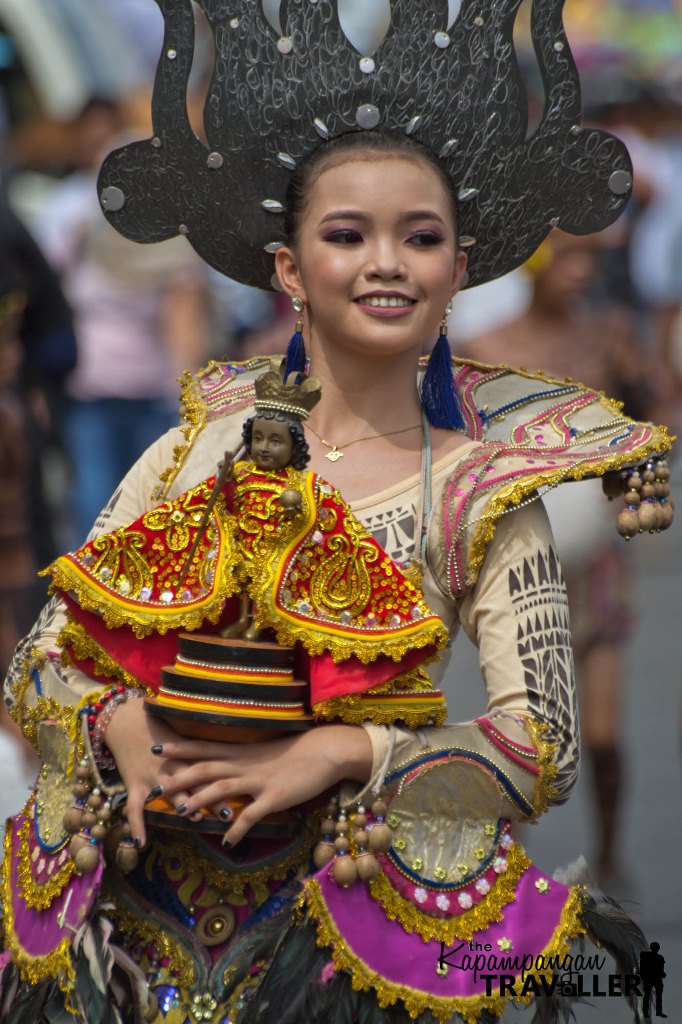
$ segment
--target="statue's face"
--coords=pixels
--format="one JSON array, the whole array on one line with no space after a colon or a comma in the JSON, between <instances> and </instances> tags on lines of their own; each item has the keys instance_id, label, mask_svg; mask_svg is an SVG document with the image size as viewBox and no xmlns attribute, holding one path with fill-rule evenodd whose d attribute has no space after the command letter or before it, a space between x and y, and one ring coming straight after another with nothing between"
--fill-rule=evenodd
<instances>
[{"instance_id":1,"label":"statue's face","mask_svg":"<svg viewBox=\"0 0 682 1024\"><path fill-rule=\"evenodd\" d=\"M253 424L251 448L251 458L258 468L265 470L276 470L284 468L290 463L293 452L293 440L286 423L276 419L256 418Z\"/></svg>"}]
</instances>

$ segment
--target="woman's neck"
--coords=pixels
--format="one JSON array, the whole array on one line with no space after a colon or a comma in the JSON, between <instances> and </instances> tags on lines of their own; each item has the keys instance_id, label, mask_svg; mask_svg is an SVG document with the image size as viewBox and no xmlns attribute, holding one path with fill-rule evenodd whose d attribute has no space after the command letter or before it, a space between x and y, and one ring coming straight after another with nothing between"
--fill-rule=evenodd
<instances>
[{"instance_id":1,"label":"woman's neck","mask_svg":"<svg viewBox=\"0 0 682 1024\"><path fill-rule=\"evenodd\" d=\"M336 352L331 346L315 344L314 338L310 346L310 372L321 380L322 398L311 414L311 425L316 432L333 443L343 444L353 439L354 435L369 431L378 435L407 426L421 424L421 407L417 390L418 350L411 350L396 355L374 358L345 350Z\"/></svg>"}]
</instances>

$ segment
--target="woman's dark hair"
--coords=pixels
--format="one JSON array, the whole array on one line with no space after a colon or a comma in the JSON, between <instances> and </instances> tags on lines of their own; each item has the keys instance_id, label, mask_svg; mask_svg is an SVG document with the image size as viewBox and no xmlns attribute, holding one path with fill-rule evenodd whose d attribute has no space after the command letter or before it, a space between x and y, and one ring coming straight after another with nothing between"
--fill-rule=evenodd
<instances>
[{"instance_id":1,"label":"woman's dark hair","mask_svg":"<svg viewBox=\"0 0 682 1024\"><path fill-rule=\"evenodd\" d=\"M276 410L262 410L251 416L244 422L242 436L245 447L250 457L254 421L257 419L276 420L286 424L293 441L291 464L295 470L304 470L310 460L309 449L301 422L298 418Z\"/></svg>"},{"instance_id":2,"label":"woman's dark hair","mask_svg":"<svg viewBox=\"0 0 682 1024\"><path fill-rule=\"evenodd\" d=\"M441 163L432 151L410 136L372 130L345 133L319 145L300 162L290 179L286 195L284 222L287 244L294 245L311 186L328 166L343 162L342 158L347 154L360 153L395 156L425 162L438 176L451 203L453 222L457 233L458 217L457 197L450 177Z\"/></svg>"}]
</instances>

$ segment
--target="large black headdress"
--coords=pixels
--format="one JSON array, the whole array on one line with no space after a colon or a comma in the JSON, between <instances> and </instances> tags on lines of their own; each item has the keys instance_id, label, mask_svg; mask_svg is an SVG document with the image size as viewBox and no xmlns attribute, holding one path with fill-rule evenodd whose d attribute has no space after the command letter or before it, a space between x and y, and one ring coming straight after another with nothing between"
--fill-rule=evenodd
<instances>
[{"instance_id":1,"label":"large black headdress","mask_svg":"<svg viewBox=\"0 0 682 1024\"><path fill-rule=\"evenodd\" d=\"M526 260L554 225L576 234L598 231L619 216L631 188L631 165L624 145L604 132L581 126L579 82L562 23L562 0L532 0L532 36L545 90L545 106L539 125L529 136L526 98L513 43L514 22L522 0L463 0L454 24L448 26L448 0L392 0L389 31L373 54L358 53L341 29L336 0L283 0L281 36L265 18L261 0L199 0L215 36L216 62L204 112L207 149L193 133L186 113L186 92L194 45L194 21L191 0L157 0L165 18L165 37L153 94L153 139L126 146L108 156L99 178L100 199L110 223L130 239L149 243L184 233L205 261L236 280L263 288L271 287L273 253L283 241L283 211L289 175L298 162L324 140L348 132L374 128L412 135L439 156L460 197L460 231L469 245L469 284L479 284L508 272Z\"/></svg>"}]
</instances>

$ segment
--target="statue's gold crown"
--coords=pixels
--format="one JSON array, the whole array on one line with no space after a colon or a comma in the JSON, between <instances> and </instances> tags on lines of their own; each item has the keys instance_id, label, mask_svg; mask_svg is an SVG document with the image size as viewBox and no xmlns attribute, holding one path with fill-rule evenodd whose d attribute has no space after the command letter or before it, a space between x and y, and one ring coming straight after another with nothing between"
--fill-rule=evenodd
<instances>
[{"instance_id":1,"label":"statue's gold crown","mask_svg":"<svg viewBox=\"0 0 682 1024\"><path fill-rule=\"evenodd\" d=\"M316 377L308 377L300 373L291 373L285 382L280 372L273 369L256 378L255 387L256 396L255 407L257 411L266 410L280 411L304 420L308 418L312 409L321 398L321 383Z\"/></svg>"}]
</instances>

